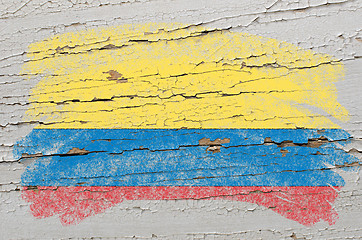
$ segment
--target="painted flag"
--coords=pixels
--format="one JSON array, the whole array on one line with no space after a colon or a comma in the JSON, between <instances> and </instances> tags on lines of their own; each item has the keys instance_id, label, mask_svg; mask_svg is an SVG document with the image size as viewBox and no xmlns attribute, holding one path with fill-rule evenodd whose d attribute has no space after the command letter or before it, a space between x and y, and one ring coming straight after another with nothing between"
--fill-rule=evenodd
<instances>
[{"instance_id":1,"label":"painted flag","mask_svg":"<svg viewBox=\"0 0 362 240\"><path fill-rule=\"evenodd\" d=\"M29 46L29 61L24 65L23 73L33 78L40 77L40 81L32 90L29 100L31 104L24 117L27 121L38 122L38 126L15 146L13 155L28 166L22 176L23 198L32 203L30 207L33 215L39 218L59 215L62 224L73 224L126 200L220 199L256 203L304 225L310 225L322 220L332 225L338 217L332 206L338 191L344 184L344 179L333 169L344 166L352 166L357 160L342 149L351 136L339 127L338 122L348 120L348 111L338 103L334 82L343 79L343 65L332 57L276 40L243 33L178 24L158 24L128 25L69 33L55 36Z\"/></svg>"}]
</instances>

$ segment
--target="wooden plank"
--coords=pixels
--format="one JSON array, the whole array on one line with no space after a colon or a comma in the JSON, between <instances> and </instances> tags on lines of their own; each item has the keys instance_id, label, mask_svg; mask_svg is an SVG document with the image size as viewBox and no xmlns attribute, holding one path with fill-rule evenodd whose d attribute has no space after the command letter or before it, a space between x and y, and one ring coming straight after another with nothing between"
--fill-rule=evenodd
<instances>
[{"instance_id":1,"label":"wooden plank","mask_svg":"<svg viewBox=\"0 0 362 240\"><path fill-rule=\"evenodd\" d=\"M357 1L261 1L253 3L233 0L200 2L190 1L62 1L23 0L19 2L5 1L0 8L1 23L0 68L0 124L2 128L0 136L1 239L82 238L239 239L354 239L362 236L362 226L359 220L362 213L360 177L362 124L361 85L361 42L360 29L361 3Z\"/></svg>"}]
</instances>

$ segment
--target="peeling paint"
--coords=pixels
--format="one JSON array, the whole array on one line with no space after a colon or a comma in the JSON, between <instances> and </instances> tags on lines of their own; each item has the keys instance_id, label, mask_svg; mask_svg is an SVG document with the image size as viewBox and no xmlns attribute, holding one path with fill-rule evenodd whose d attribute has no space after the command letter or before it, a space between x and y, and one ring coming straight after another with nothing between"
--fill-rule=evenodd
<instances>
[{"instance_id":1,"label":"peeling paint","mask_svg":"<svg viewBox=\"0 0 362 240\"><path fill-rule=\"evenodd\" d=\"M76 0L20 0L1 2L0 9L0 129L0 213L1 239L275 239L359 239L362 234L360 219L362 205L361 176L362 128L361 87L361 2L352 0L313 1L265 0L254 2L233 0L200 2L189 0L160 1ZM109 156L122 162L125 157L137 154L141 157L185 153L193 149L209 160L208 166L222 167L224 156L233 152L246 159L251 156L253 167L243 167L249 170L274 166L269 163L285 163L287 173L303 179L308 171L327 176L328 181L340 179L337 185L319 186L297 191L291 187L270 186L246 187L164 186L144 186L140 188L108 186L86 186L93 179L76 179L76 186L26 186L24 175L39 164L46 168L36 174L46 180L54 162L78 162L80 167L97 155L94 167L106 163L99 156ZM55 128L114 128L116 122L116 129L129 128L147 131L157 128L182 132L195 128L237 130L241 128L286 128L300 133L313 131L313 136L297 136L269 134L237 137L224 132L218 132L185 136L181 142L176 133L171 138L163 134L152 139L115 136L86 137L79 141L74 134L49 141L51 134L44 134L35 141L25 140L36 132ZM320 160L317 167L294 171L301 166L286 163L306 163L311 159ZM210 176L198 173L193 176L195 182L206 181ZM100 111L103 117L82 119L85 111L90 116ZM60 123L74 114L79 122ZM272 173L268 170L249 176L254 178ZM260 150L245 155L245 149ZM262 167L260 159L271 159ZM307 177L305 182L316 182L313 178ZM176 110L179 118L169 114ZM211 121L202 124L205 116ZM235 166L237 161L225 161ZM89 177L96 172L88 171ZM114 149L105 149L112 144Z\"/></svg>"}]
</instances>

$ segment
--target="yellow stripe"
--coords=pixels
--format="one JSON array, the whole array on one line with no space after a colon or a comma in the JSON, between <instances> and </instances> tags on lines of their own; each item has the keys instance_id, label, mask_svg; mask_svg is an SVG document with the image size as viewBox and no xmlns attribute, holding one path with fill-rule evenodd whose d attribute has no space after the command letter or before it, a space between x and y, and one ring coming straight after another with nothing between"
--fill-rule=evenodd
<instances>
[{"instance_id":1,"label":"yellow stripe","mask_svg":"<svg viewBox=\"0 0 362 240\"><path fill-rule=\"evenodd\" d=\"M30 99L32 103L25 116L26 120L35 120L43 122L37 128L231 128L339 128L334 119L347 121L348 111L337 102L336 89L333 83L343 78L343 65L330 56L299 48L291 44L271 39L248 34L217 30L208 30L202 27L190 27L180 24L144 24L142 25L128 25L59 35L30 45L29 50L30 61L25 64L22 73L34 75L42 75L42 79L32 91ZM314 112L310 109L319 109L334 118L328 118Z\"/></svg>"}]
</instances>

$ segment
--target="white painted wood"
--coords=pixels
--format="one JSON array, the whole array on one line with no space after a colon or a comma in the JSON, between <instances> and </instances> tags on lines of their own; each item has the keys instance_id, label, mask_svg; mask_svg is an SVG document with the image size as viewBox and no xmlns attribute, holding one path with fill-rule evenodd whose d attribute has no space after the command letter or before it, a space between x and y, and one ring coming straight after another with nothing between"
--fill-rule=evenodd
<instances>
[{"instance_id":1,"label":"white painted wood","mask_svg":"<svg viewBox=\"0 0 362 240\"><path fill-rule=\"evenodd\" d=\"M162 22L178 22L203 25L218 28L231 27L231 31L240 31L285 41L318 52L333 55L344 62L346 70L345 80L337 84L339 102L349 110L352 119L340 125L354 136L354 142L347 149L354 148L362 152L362 37L361 33L362 13L362 2L357 0L336 0L282 1L278 0L248 1L227 0L223 1L167 0L142 1L90 0L1 0L0 5L0 188L0 239L7 239L96 238L109 239L137 238L142 239L156 238L163 239L353 239L362 238L362 189L360 169L350 172L339 170L347 182L333 206L339 214L339 219L335 225L330 226L326 223L320 222L310 227L303 226L255 204L227 201L126 201L108 210L104 213L88 218L78 225L62 226L57 217L37 219L30 214L29 204L22 200L19 192L21 175L25 166L12 157L12 145L31 131L34 125L21 121L27 106L29 91L40 80L28 81L19 75L20 69L26 60L26 51L29 44L56 34L106 26L114 26L127 23ZM362 154L356 153L360 160Z\"/></svg>"}]
</instances>

